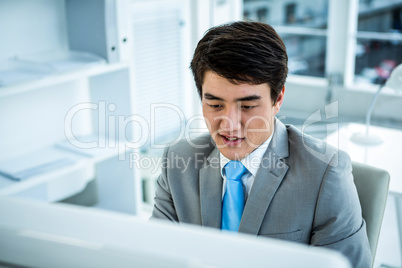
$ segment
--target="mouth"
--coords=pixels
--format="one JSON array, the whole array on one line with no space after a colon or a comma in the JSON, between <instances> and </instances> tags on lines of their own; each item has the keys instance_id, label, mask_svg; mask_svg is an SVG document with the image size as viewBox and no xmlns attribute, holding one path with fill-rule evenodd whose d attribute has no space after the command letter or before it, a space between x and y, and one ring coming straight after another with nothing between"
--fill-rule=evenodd
<instances>
[{"instance_id":1,"label":"mouth","mask_svg":"<svg viewBox=\"0 0 402 268\"><path fill-rule=\"evenodd\" d=\"M238 146L246 139L243 137L231 136L229 135L219 134L223 141L226 146L233 147Z\"/></svg>"}]
</instances>

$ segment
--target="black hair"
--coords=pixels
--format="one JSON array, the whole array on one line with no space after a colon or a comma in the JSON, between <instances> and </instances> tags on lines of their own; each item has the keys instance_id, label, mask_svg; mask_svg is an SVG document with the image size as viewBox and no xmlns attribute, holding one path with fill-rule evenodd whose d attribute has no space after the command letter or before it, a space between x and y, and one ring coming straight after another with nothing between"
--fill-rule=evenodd
<instances>
[{"instance_id":1,"label":"black hair","mask_svg":"<svg viewBox=\"0 0 402 268\"><path fill-rule=\"evenodd\" d=\"M241 21L210 28L198 43L190 67L193 73L197 90L202 100L202 87L204 80L205 72L211 71L227 79L235 84L241 83L258 84L267 83L271 89L271 97L275 104L277 99L285 83L288 71L287 63L288 59L285 46L282 40L273 28L267 24L258 22Z\"/></svg>"}]
</instances>

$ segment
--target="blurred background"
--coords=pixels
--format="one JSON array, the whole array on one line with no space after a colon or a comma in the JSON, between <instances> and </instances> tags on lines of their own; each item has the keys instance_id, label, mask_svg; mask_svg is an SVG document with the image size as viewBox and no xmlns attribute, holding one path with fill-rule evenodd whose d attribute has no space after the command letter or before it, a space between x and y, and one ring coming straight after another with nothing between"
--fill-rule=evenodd
<instances>
[{"instance_id":1,"label":"blurred background","mask_svg":"<svg viewBox=\"0 0 402 268\"><path fill-rule=\"evenodd\" d=\"M308 134L323 139L349 153L353 161L361 162L387 169L391 174L391 185L376 260L375 267L401 267L401 217L402 175L399 152L402 147L402 93L391 87L382 87L396 67L402 63L402 0L81 0L0 0L0 134L0 196L12 195L48 202L61 202L89 206L148 217L152 209L155 181L159 175L160 157L165 146L182 138L192 137L208 130L203 121L200 102L189 67L193 52L199 40L210 27L237 20L261 21L273 26L285 42L289 59L289 72L286 84L285 101L277 117L285 123L293 124ZM349 144L351 132L365 130L368 115L370 129L383 139L377 145Z\"/></svg>"}]
</instances>

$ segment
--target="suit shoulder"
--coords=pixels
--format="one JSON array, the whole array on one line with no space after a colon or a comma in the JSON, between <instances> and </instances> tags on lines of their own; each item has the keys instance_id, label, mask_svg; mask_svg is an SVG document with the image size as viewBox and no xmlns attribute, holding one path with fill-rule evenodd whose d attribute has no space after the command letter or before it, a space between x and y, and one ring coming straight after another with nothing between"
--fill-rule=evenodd
<instances>
[{"instance_id":1,"label":"suit shoulder","mask_svg":"<svg viewBox=\"0 0 402 268\"><path fill-rule=\"evenodd\" d=\"M289 139L289 149L291 154L296 155L300 158L310 162L326 164L337 165L338 161L345 162L350 162L350 159L347 153L325 142L324 140L318 139L301 131L297 128L291 125L286 125L287 130Z\"/></svg>"}]
</instances>

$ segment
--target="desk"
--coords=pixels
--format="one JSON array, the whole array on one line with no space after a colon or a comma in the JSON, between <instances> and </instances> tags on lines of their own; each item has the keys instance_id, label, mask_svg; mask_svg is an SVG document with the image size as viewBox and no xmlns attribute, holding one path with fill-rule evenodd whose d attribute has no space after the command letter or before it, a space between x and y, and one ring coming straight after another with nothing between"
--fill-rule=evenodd
<instances>
[{"instance_id":1,"label":"desk","mask_svg":"<svg viewBox=\"0 0 402 268\"><path fill-rule=\"evenodd\" d=\"M351 141L352 135L356 133L364 133L366 129L366 125L352 123L343 126L337 131L327 137L327 142L332 145L347 152L353 161L367 164L376 167L387 170L390 174L391 179L390 184L390 192L394 194L398 194L402 195L402 162L400 156L402 152L402 131L394 129L372 126L370 126L370 133L379 137L383 140L382 144L369 146L361 145Z\"/></svg>"},{"instance_id":2,"label":"desk","mask_svg":"<svg viewBox=\"0 0 402 268\"><path fill-rule=\"evenodd\" d=\"M381 138L383 142L378 145L361 145L351 141L352 135L356 133L365 133L366 125L351 123L340 127L339 130L333 133L327 137L327 142L336 147L347 152L353 161L363 163L389 171L391 177L389 190L391 195L395 198L396 213L398 224L400 245L402 251L402 167L402 163L400 155L402 152L402 131L394 129L372 126L370 126L370 133Z\"/></svg>"}]
</instances>

